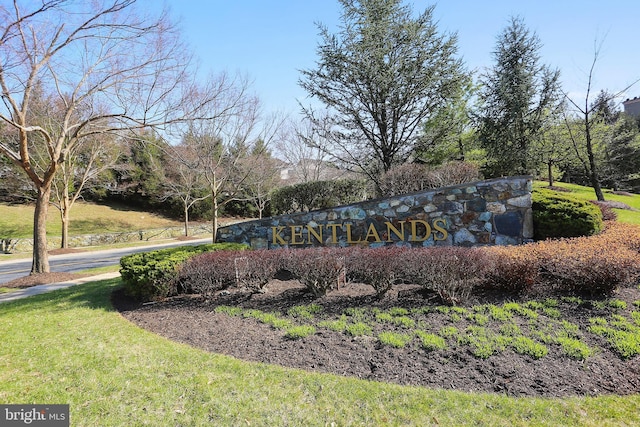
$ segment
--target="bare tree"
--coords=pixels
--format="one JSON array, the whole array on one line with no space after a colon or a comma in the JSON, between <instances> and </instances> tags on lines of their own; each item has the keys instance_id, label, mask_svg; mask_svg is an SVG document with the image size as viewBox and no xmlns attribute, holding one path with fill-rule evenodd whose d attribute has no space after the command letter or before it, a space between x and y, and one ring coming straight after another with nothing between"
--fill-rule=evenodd
<instances>
[{"instance_id":1,"label":"bare tree","mask_svg":"<svg viewBox=\"0 0 640 427\"><path fill-rule=\"evenodd\" d=\"M300 121L296 122L290 119L284 124L279 140L274 144L279 157L288 163L287 168L292 169L288 175L290 180L289 184L310 182L325 179L329 173L328 169L332 168L326 153L329 149L327 141L323 139L320 130L314 126L310 120L304 118Z\"/></svg>"},{"instance_id":2,"label":"bare tree","mask_svg":"<svg viewBox=\"0 0 640 427\"><path fill-rule=\"evenodd\" d=\"M602 102L606 103L620 96L639 81L637 80L619 92L606 96L597 103L593 103L590 99L595 69L599 56L600 50L602 43L595 43L593 60L589 70L584 104L577 100L572 99L568 94L565 94L566 99L575 109L582 122L582 135L578 135L569 124L569 120L565 120L569 134L577 155L589 179L598 201L605 201L604 194L601 187L601 182L598 170L598 166L595 153L594 128L597 122L603 119L593 112L600 108ZM586 159L580 148L584 139L584 146L586 153Z\"/></svg>"},{"instance_id":3,"label":"bare tree","mask_svg":"<svg viewBox=\"0 0 640 427\"><path fill-rule=\"evenodd\" d=\"M164 183L164 199L174 198L180 200L183 209L185 237L189 235L189 213L191 208L197 203L211 197L211 193L206 192L206 183L204 179L204 168L202 167L201 160L193 145L181 144L172 148L168 158L168 163L164 165L166 179Z\"/></svg>"},{"instance_id":4,"label":"bare tree","mask_svg":"<svg viewBox=\"0 0 640 427\"><path fill-rule=\"evenodd\" d=\"M246 157L241 163L241 167L246 170L246 179L243 187L246 194L258 211L259 218L263 218L263 213L266 208L273 190L280 186L280 169L281 163L270 155L266 150L259 150Z\"/></svg>"},{"instance_id":5,"label":"bare tree","mask_svg":"<svg viewBox=\"0 0 640 427\"><path fill-rule=\"evenodd\" d=\"M97 181L103 173L113 169L116 165L121 153L116 143L113 139L114 135L110 134L99 134L82 144L73 145L59 166L59 172L54 179L52 185L54 199L52 203L59 211L62 225L61 248L68 248L69 238L70 212L73 206L80 197L88 185Z\"/></svg>"},{"instance_id":6,"label":"bare tree","mask_svg":"<svg viewBox=\"0 0 640 427\"><path fill-rule=\"evenodd\" d=\"M183 100L189 97L192 86L188 81L190 60L175 28L164 13L157 17L142 16L136 8L136 0L99 0L88 2L65 0L46 0L21 4L16 0L10 5L0 6L0 88L1 92L0 119L13 130L13 137L0 141L0 152L23 170L37 192L34 220L34 243L32 273L48 272L46 221L53 181L63 163L77 145L85 144L93 135L137 129L159 127L182 120L187 116L193 119L201 116L200 109L210 102L211 97L200 98L200 103L187 105ZM45 118L30 113L36 90L53 95L63 107L59 126L49 126ZM37 144L47 155L47 162L41 173L34 165L32 153Z\"/></svg>"},{"instance_id":7,"label":"bare tree","mask_svg":"<svg viewBox=\"0 0 640 427\"><path fill-rule=\"evenodd\" d=\"M206 110L207 120L194 120L189 122L187 126L180 126L172 131L180 133L183 143L191 147L197 154L206 184L212 200L212 219L213 241L216 241L220 210L230 202L240 200L249 200L244 188L251 169L243 168L242 161L251 154L255 144L259 143L266 147L272 142L282 123L282 119L276 116L266 118L261 115L259 99L250 92L250 83L246 76L231 76L226 73L208 77L206 86L192 90L192 102L202 104L201 99L209 97L212 92L217 94L215 101L207 104Z\"/></svg>"}]
</instances>

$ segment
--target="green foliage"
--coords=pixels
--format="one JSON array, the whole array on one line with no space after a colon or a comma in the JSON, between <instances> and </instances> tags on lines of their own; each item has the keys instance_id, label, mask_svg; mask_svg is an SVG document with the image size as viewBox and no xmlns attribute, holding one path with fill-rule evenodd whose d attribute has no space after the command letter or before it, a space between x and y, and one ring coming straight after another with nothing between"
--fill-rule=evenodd
<instances>
[{"instance_id":1,"label":"green foliage","mask_svg":"<svg viewBox=\"0 0 640 427\"><path fill-rule=\"evenodd\" d=\"M313 303L311 304L292 307L287 311L287 315L298 318L310 320L313 319L314 315L323 312L323 307L317 304Z\"/></svg>"},{"instance_id":2,"label":"green foliage","mask_svg":"<svg viewBox=\"0 0 640 427\"><path fill-rule=\"evenodd\" d=\"M571 196L546 189L535 189L532 193L532 202L534 226L534 239L539 240L550 238L587 236L599 233L603 227L602 213L596 205L578 199Z\"/></svg>"},{"instance_id":3,"label":"green foliage","mask_svg":"<svg viewBox=\"0 0 640 427\"><path fill-rule=\"evenodd\" d=\"M540 64L539 52L542 46L536 34L529 31L521 18L512 17L509 24L497 38L496 47L493 52L495 64L482 78L480 122L479 137L482 146L487 150L488 160L486 171L489 176L528 174L538 166L534 161L538 156L534 155L535 144L540 138L546 118L545 113L555 109L561 95L559 83L559 71Z\"/></svg>"},{"instance_id":4,"label":"green foliage","mask_svg":"<svg viewBox=\"0 0 640 427\"><path fill-rule=\"evenodd\" d=\"M339 318L341 319L330 321L323 321L318 323L318 326L324 328L337 332L343 332L347 329L348 323L344 318Z\"/></svg>"},{"instance_id":5,"label":"green foliage","mask_svg":"<svg viewBox=\"0 0 640 427\"><path fill-rule=\"evenodd\" d=\"M406 346L413 339L412 335L385 331L386 332L381 332L378 336L379 341L383 345L389 346L397 348L402 348Z\"/></svg>"},{"instance_id":6,"label":"green foliage","mask_svg":"<svg viewBox=\"0 0 640 427\"><path fill-rule=\"evenodd\" d=\"M298 326L292 326L286 329L285 338L290 339L299 339L307 337L307 336L315 334L316 328L310 325L300 325Z\"/></svg>"},{"instance_id":7,"label":"green foliage","mask_svg":"<svg viewBox=\"0 0 640 427\"><path fill-rule=\"evenodd\" d=\"M246 246L230 243L222 243L193 246L184 246L134 254L122 257L120 261L120 272L126 293L140 301L148 301L162 299L177 292L176 282L182 263L194 256L206 252L222 250L238 250Z\"/></svg>"},{"instance_id":8,"label":"green foliage","mask_svg":"<svg viewBox=\"0 0 640 427\"><path fill-rule=\"evenodd\" d=\"M271 196L271 211L273 215L282 214L288 214L298 212L305 212L337 206L351 204L363 201L367 199L369 193L366 181L362 180L342 179L343 180L319 181L315 181L283 187L274 191Z\"/></svg>"},{"instance_id":9,"label":"green foliage","mask_svg":"<svg viewBox=\"0 0 640 427\"><path fill-rule=\"evenodd\" d=\"M424 332L425 331L416 331L416 334L421 341L422 347L427 351L443 350L447 348L446 342L444 338L438 335Z\"/></svg>"},{"instance_id":10,"label":"green foliage","mask_svg":"<svg viewBox=\"0 0 640 427\"><path fill-rule=\"evenodd\" d=\"M423 120L448 101L456 97L460 87L469 81L464 76L465 72L457 55L456 37L439 34L433 18L433 7L428 7L424 12L414 14L410 7L399 1L376 0L364 2L349 0L341 2L343 9L338 34L331 34L326 27L320 26L321 41L317 51L319 56L316 69L302 70L301 86L311 96L316 98L328 108L329 114L318 116L307 110L307 116L318 129L328 129L332 133L325 140L337 143L325 148L341 161L375 179L384 171L407 160L420 137Z\"/></svg>"},{"instance_id":11,"label":"green foliage","mask_svg":"<svg viewBox=\"0 0 640 427\"><path fill-rule=\"evenodd\" d=\"M584 360L593 355L594 351L584 343L578 339L565 337L560 337L556 339L557 343L561 345L563 352L573 359Z\"/></svg>"},{"instance_id":12,"label":"green foliage","mask_svg":"<svg viewBox=\"0 0 640 427\"><path fill-rule=\"evenodd\" d=\"M589 319L590 324L589 331L597 335L605 337L612 350L626 360L640 354L640 326L619 315L613 315L611 322L599 317Z\"/></svg>"},{"instance_id":13,"label":"green foliage","mask_svg":"<svg viewBox=\"0 0 640 427\"><path fill-rule=\"evenodd\" d=\"M527 337L522 336L518 336L513 339L511 345L516 353L529 355L535 359L542 358L548 354L548 348L542 344L535 341Z\"/></svg>"},{"instance_id":14,"label":"green foliage","mask_svg":"<svg viewBox=\"0 0 640 427\"><path fill-rule=\"evenodd\" d=\"M363 322L355 322L357 323L350 324L346 327L345 331L350 335L356 337L358 336L371 335L373 331L371 327L367 324Z\"/></svg>"}]
</instances>

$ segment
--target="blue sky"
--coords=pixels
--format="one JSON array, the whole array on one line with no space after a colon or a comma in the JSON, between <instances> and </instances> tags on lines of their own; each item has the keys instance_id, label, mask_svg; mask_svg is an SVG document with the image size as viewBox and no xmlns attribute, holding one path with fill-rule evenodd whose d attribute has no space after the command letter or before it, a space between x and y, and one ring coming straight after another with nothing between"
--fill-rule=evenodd
<instances>
[{"instance_id":1,"label":"blue sky","mask_svg":"<svg viewBox=\"0 0 640 427\"><path fill-rule=\"evenodd\" d=\"M491 65L496 38L508 23L510 16L521 16L530 30L535 31L542 42L541 59L543 63L561 70L564 89L576 99L584 99L588 72L592 62L596 42L603 43L595 71L594 90L606 89L612 92L620 91L640 77L640 0L622 0L597 1L589 0L557 0L485 1L471 0L406 1L417 13L432 4L436 5L434 15L440 32L457 32L459 53L469 69L482 69ZM323 23L331 29L337 29L341 9L338 0L165 0L173 17L180 21L185 37L200 60L203 72L238 72L247 74L253 82L253 89L261 99L267 111L298 112L296 98L307 104L304 91L298 86L299 70L314 67L319 39L316 22ZM624 95L628 97L640 96L640 82Z\"/></svg>"}]
</instances>

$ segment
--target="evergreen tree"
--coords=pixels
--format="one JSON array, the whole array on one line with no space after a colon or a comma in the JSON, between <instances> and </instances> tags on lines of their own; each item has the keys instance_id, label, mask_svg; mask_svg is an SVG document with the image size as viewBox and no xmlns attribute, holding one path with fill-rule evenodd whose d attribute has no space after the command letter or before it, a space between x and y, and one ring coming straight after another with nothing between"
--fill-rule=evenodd
<instances>
[{"instance_id":1,"label":"evergreen tree","mask_svg":"<svg viewBox=\"0 0 640 427\"><path fill-rule=\"evenodd\" d=\"M402 5L402 0L340 0L343 10L340 31L337 35L331 34L326 27L320 26L321 42L318 48L317 69L303 70L300 84L311 97L315 97L327 107L326 113L319 114L310 109L304 110L327 144L322 147L327 154L349 169L364 173L376 183L379 179L380 173L406 161L412 156L422 130L424 119L447 103L462 83L464 73L461 61L457 57L456 35L439 35L433 19L433 7L428 8L415 18L410 7Z\"/></svg>"},{"instance_id":2,"label":"evergreen tree","mask_svg":"<svg viewBox=\"0 0 640 427\"><path fill-rule=\"evenodd\" d=\"M510 23L497 38L496 48L494 52L495 65L481 78L482 87L480 97L482 104L479 116L479 139L488 156L487 174L491 176L522 174L531 174L537 165L535 143L541 136L545 119L549 116L549 110L554 110L559 103L559 71L540 64L539 54L541 43L537 35L527 29L522 19L513 17Z\"/></svg>"}]
</instances>

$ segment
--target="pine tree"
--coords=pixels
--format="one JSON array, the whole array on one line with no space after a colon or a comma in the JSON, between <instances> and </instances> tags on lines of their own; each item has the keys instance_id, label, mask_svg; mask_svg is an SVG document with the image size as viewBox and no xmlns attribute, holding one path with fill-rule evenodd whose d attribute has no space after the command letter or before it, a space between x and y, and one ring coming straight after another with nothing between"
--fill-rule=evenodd
<instances>
[{"instance_id":1,"label":"pine tree","mask_svg":"<svg viewBox=\"0 0 640 427\"><path fill-rule=\"evenodd\" d=\"M497 38L496 48L493 53L495 64L481 79L482 87L480 97L482 104L479 116L479 140L487 152L487 175L494 176L532 173L537 165L537 157L535 151L535 141L541 137L545 118L549 116L548 111L557 108L559 97L559 71L540 64L539 52L542 44L536 34L529 31L521 18L512 17L510 23Z\"/></svg>"}]
</instances>

